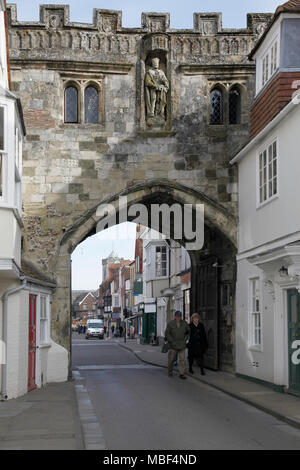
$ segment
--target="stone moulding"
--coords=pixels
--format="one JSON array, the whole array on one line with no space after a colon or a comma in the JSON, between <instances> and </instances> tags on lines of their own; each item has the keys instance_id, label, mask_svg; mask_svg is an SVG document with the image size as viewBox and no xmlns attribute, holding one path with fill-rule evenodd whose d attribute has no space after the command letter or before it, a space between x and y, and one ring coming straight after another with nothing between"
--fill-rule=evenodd
<instances>
[{"instance_id":1,"label":"stone moulding","mask_svg":"<svg viewBox=\"0 0 300 470\"><path fill-rule=\"evenodd\" d=\"M87 67L87 62L71 61L61 61L37 60L27 61L29 60L14 59L11 68L14 70L22 69L26 68L51 70L58 71L63 71L67 69L73 72L88 73L92 75L93 73L102 74L117 74L124 75L128 74L134 64L110 63L98 63L100 64L93 63L93 65Z\"/></svg>"},{"instance_id":2,"label":"stone moulding","mask_svg":"<svg viewBox=\"0 0 300 470\"><path fill-rule=\"evenodd\" d=\"M239 64L234 65L234 64L229 65L223 64L201 65L203 64L181 64L178 68L179 72L185 75L191 75L189 76L198 75L208 75L221 73L222 79L224 79L227 73L231 78L240 77L247 78L250 74L252 75L255 71L255 64L243 64L242 66Z\"/></svg>"},{"instance_id":3,"label":"stone moulding","mask_svg":"<svg viewBox=\"0 0 300 470\"><path fill-rule=\"evenodd\" d=\"M227 236L235 246L236 244L236 234L230 232L234 232L231 227L236 227L237 221L237 217L229 210L215 200L208 196L200 190L184 185L184 184L167 180L163 179L148 180L129 187L116 194L112 195L105 199L89 210L66 230L60 241L60 246L66 244L69 240L73 233L82 227L89 219L93 219L96 226L97 219L95 218L95 214L100 204L111 204L117 201L122 196L131 196L135 193L144 192L154 193L156 191L170 192L175 191L193 196L199 203L201 202L215 209L227 222L228 233ZM133 201L135 204L137 201Z\"/></svg>"}]
</instances>

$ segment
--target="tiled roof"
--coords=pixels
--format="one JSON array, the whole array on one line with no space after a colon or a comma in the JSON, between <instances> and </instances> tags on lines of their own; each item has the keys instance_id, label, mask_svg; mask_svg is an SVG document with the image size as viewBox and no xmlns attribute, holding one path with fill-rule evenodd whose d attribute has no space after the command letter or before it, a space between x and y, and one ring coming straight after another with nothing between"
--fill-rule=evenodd
<instances>
[{"instance_id":1,"label":"tiled roof","mask_svg":"<svg viewBox=\"0 0 300 470\"><path fill-rule=\"evenodd\" d=\"M23 260L22 259L21 268L22 272L26 277L34 279L38 281L46 282L49 283L56 284L56 282L48 276L41 271L36 268L33 264L27 261Z\"/></svg>"},{"instance_id":2,"label":"tiled roof","mask_svg":"<svg viewBox=\"0 0 300 470\"><path fill-rule=\"evenodd\" d=\"M291 0L283 4L278 7L275 13L275 16L278 16L280 13L284 12L299 12L300 14L300 0Z\"/></svg>"}]
</instances>

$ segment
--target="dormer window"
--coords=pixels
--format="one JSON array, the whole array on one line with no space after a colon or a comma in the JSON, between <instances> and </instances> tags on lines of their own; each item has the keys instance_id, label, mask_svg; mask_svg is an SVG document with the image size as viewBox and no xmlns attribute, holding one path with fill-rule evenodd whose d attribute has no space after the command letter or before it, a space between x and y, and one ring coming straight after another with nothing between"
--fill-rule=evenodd
<instances>
[{"instance_id":1,"label":"dormer window","mask_svg":"<svg viewBox=\"0 0 300 470\"><path fill-rule=\"evenodd\" d=\"M271 76L274 74L277 69L277 63L278 49L277 40L273 46L272 45L271 52L271 62L270 66L271 70Z\"/></svg>"},{"instance_id":2,"label":"dormer window","mask_svg":"<svg viewBox=\"0 0 300 470\"><path fill-rule=\"evenodd\" d=\"M278 67L278 40L276 40L267 51L263 57L262 60L261 86L264 87L268 81L269 81L276 71Z\"/></svg>"},{"instance_id":3,"label":"dormer window","mask_svg":"<svg viewBox=\"0 0 300 470\"><path fill-rule=\"evenodd\" d=\"M269 54L266 54L266 55L263 60L263 64L262 79L262 86L263 86L268 82L269 78Z\"/></svg>"}]
</instances>

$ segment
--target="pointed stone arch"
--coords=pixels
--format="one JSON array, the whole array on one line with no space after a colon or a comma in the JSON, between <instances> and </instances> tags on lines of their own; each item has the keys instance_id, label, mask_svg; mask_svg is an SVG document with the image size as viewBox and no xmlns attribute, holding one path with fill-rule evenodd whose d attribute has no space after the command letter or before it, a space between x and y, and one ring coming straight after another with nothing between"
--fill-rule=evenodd
<instances>
[{"instance_id":1,"label":"pointed stone arch","mask_svg":"<svg viewBox=\"0 0 300 470\"><path fill-rule=\"evenodd\" d=\"M100 219L97 215L97 209L100 204L111 204L118 210L119 196L128 196L128 207L134 204L146 202L165 203L170 204L174 203L185 204L205 204L205 225L226 239L234 251L236 246L236 217L229 211L216 201L195 188L191 188L180 183L163 179L157 179L134 185L119 192L101 201L91 209L84 214L67 229L61 239L59 245L54 268L54 273L57 283L57 287L52 306L52 333L53 339L64 346L70 351L71 346L70 329L70 314L71 254L80 243L90 236L96 233L96 226ZM196 253L191 253L192 263L196 264L199 258Z\"/></svg>"}]
</instances>

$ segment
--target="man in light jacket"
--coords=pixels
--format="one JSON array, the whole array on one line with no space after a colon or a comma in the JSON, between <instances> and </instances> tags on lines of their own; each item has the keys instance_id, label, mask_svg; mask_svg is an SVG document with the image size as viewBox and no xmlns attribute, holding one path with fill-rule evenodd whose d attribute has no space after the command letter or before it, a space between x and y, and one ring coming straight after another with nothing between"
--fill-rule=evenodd
<instances>
[{"instance_id":1,"label":"man in light jacket","mask_svg":"<svg viewBox=\"0 0 300 470\"><path fill-rule=\"evenodd\" d=\"M182 319L182 314L180 311L176 311L174 315L174 319L169 322L166 329L165 334L166 339L168 343L169 348L168 353L168 373L169 377L173 377L173 363L176 355L178 354L178 366L181 379L186 379L185 372L185 356L186 344L189 338L190 330L187 322Z\"/></svg>"}]
</instances>

